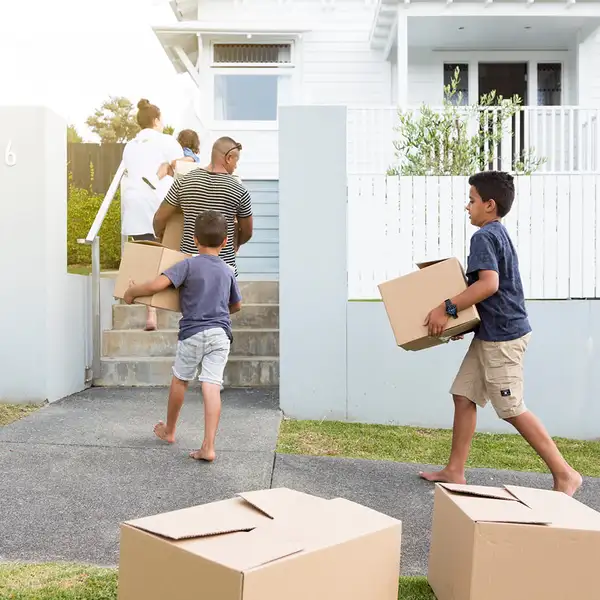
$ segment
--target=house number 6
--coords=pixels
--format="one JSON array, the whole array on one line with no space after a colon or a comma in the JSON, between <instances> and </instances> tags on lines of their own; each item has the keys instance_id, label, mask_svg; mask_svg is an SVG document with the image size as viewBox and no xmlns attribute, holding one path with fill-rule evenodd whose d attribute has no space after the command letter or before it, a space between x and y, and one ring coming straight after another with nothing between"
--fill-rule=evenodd
<instances>
[{"instance_id":1,"label":"house number 6","mask_svg":"<svg viewBox=\"0 0 600 600\"><path fill-rule=\"evenodd\" d=\"M5 155L5 162L7 166L11 167L15 165L16 163L16 156L15 152L11 150L11 148L12 140L9 140L9 141L6 148Z\"/></svg>"}]
</instances>

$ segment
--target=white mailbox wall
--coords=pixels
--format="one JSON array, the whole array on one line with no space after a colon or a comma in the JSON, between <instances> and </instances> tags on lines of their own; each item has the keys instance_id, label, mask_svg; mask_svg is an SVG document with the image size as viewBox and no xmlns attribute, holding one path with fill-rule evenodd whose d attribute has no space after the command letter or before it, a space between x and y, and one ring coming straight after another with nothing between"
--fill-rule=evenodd
<instances>
[{"instance_id":1,"label":"white mailbox wall","mask_svg":"<svg viewBox=\"0 0 600 600\"><path fill-rule=\"evenodd\" d=\"M89 277L67 275L66 244L67 204L66 123L56 114L44 107L0 107L0 401L29 402L54 401L85 388L87 317L89 302Z\"/></svg>"}]
</instances>

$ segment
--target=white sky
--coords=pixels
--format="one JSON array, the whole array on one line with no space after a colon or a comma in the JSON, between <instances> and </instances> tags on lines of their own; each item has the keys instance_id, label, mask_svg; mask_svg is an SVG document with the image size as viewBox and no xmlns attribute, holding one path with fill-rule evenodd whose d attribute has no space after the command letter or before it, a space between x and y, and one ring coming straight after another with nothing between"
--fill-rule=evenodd
<instances>
[{"instance_id":1,"label":"white sky","mask_svg":"<svg viewBox=\"0 0 600 600\"><path fill-rule=\"evenodd\" d=\"M128 97L135 104L143 96L161 108L164 122L179 128L183 125L179 120L187 98L184 91L192 85L187 75L178 76L150 27L151 24L165 24L176 21L166 0L0 0L0 105L48 105L77 128L87 141L97 141L85 125L85 119L111 95Z\"/></svg>"}]
</instances>

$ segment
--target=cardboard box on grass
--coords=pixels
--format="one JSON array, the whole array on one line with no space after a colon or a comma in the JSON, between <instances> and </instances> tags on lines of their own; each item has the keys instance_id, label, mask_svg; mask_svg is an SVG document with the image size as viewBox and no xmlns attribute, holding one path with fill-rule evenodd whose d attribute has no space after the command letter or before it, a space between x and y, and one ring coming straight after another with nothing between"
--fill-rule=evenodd
<instances>
[{"instance_id":1,"label":"cardboard box on grass","mask_svg":"<svg viewBox=\"0 0 600 600\"><path fill-rule=\"evenodd\" d=\"M457 319L450 318L443 336L439 338L429 336L424 322L429 312L440 304L464 291L467 287L467 281L461 264L456 257L417 263L418 270L401 277L379 284L380 293L398 346L406 350L417 351L448 342L451 337L472 331L480 322L477 310L473 307L460 312Z\"/></svg>"},{"instance_id":2,"label":"cardboard box on grass","mask_svg":"<svg viewBox=\"0 0 600 600\"><path fill-rule=\"evenodd\" d=\"M190 256L164 247L156 242L144 241L138 242L126 242L115 284L114 294L115 298L123 299L128 288L130 280L140 284L153 280L165 270ZM135 302L161 309L180 312L179 290L171 287L152 296L136 298Z\"/></svg>"},{"instance_id":3,"label":"cardboard box on grass","mask_svg":"<svg viewBox=\"0 0 600 600\"><path fill-rule=\"evenodd\" d=\"M597 574L600 558L600 514L562 493L507 485L503 488L446 484L437 484L435 491L432 535L430 548L428 580L438 600L588 600L600 598L600 590Z\"/></svg>"},{"instance_id":4,"label":"cardboard box on grass","mask_svg":"<svg viewBox=\"0 0 600 600\"><path fill-rule=\"evenodd\" d=\"M342 498L327 500L284 488L238 494L236 498L126 522L121 527L118 600L304 600L397 600L402 522Z\"/></svg>"}]
</instances>

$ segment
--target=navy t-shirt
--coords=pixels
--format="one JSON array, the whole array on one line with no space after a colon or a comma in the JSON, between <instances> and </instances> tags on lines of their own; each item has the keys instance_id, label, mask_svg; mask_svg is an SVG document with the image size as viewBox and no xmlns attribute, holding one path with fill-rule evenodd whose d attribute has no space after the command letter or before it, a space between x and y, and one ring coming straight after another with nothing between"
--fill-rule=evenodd
<instances>
[{"instance_id":1,"label":"navy t-shirt","mask_svg":"<svg viewBox=\"0 0 600 600\"><path fill-rule=\"evenodd\" d=\"M179 326L179 339L184 340L204 330L221 327L232 340L229 306L241 302L241 294L233 270L218 256L200 254L200 255L186 259L165 270L163 274L170 280L175 288L180 288L180 301L182 316Z\"/></svg>"},{"instance_id":2,"label":"navy t-shirt","mask_svg":"<svg viewBox=\"0 0 600 600\"><path fill-rule=\"evenodd\" d=\"M474 336L484 341L507 341L520 338L531 331L526 309L524 295L516 251L505 227L497 220L480 228L471 238L470 251L467 266L467 276L469 285L478 280L478 271L483 270L497 271L499 278L499 287L496 293L477 305L481 323Z\"/></svg>"}]
</instances>

